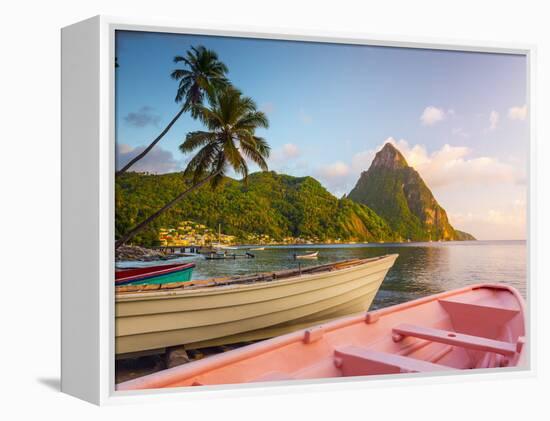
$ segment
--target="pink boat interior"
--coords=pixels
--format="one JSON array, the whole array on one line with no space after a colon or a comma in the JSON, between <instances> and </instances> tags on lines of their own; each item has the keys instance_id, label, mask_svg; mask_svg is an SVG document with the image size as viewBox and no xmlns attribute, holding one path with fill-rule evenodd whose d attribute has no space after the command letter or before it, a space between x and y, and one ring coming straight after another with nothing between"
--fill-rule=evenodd
<instances>
[{"instance_id":1,"label":"pink boat interior","mask_svg":"<svg viewBox=\"0 0 550 421\"><path fill-rule=\"evenodd\" d=\"M443 293L379 310L341 319L319 326L285 335L119 384L116 390L126 390L290 380L395 374L400 373L424 373L504 367L517 367L526 365L524 313L523 299L514 288L498 284L480 284Z\"/></svg>"}]
</instances>

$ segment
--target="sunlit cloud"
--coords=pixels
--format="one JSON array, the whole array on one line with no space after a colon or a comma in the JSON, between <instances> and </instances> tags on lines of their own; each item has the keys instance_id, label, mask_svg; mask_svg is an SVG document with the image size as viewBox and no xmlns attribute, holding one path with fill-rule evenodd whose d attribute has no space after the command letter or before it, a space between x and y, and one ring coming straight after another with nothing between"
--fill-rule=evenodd
<instances>
[{"instance_id":1,"label":"sunlit cloud","mask_svg":"<svg viewBox=\"0 0 550 421\"><path fill-rule=\"evenodd\" d=\"M349 192L349 187L350 175L352 172L349 165L341 161L336 161L336 162L319 167L314 173L314 177L318 178L325 187L330 191L337 196L340 196Z\"/></svg>"},{"instance_id":2,"label":"sunlit cloud","mask_svg":"<svg viewBox=\"0 0 550 421\"><path fill-rule=\"evenodd\" d=\"M301 150L296 144L292 143L286 143L280 148L271 151L269 161L273 164L277 164L284 163L289 160L295 159L301 155Z\"/></svg>"},{"instance_id":3,"label":"sunlit cloud","mask_svg":"<svg viewBox=\"0 0 550 421\"><path fill-rule=\"evenodd\" d=\"M349 174L350 170L349 166L343 162L339 161L328 165L321 168L320 173L326 178L339 178L347 176Z\"/></svg>"},{"instance_id":4,"label":"sunlit cloud","mask_svg":"<svg viewBox=\"0 0 550 421\"><path fill-rule=\"evenodd\" d=\"M474 233L479 239L525 239L527 234L526 228L527 224L527 209L525 201L521 199L517 199L510 202L507 206L498 208L490 208L485 211L479 212L469 212L463 213L449 211L448 215L452 225L466 231Z\"/></svg>"},{"instance_id":5,"label":"sunlit cloud","mask_svg":"<svg viewBox=\"0 0 550 421\"><path fill-rule=\"evenodd\" d=\"M425 147L417 144L412 146L405 140L396 140L390 137L383 143L390 142L401 151L410 166L414 167L431 187L440 187L455 184L466 186L472 184L516 183L520 183L524 178L520 171L515 167L509 164L501 162L498 158L486 156L478 157L471 157L473 151L468 147L445 145L430 154Z\"/></svg>"},{"instance_id":6,"label":"sunlit cloud","mask_svg":"<svg viewBox=\"0 0 550 421\"><path fill-rule=\"evenodd\" d=\"M390 136L376 148L362 151L353 155L350 162L337 161L320 167L317 172L321 179L335 186L335 180L339 180L338 190L343 190L356 182L362 172L368 169L377 152L382 148L385 143L391 143L403 154L408 164L417 170L430 187L437 188L454 185L464 186L473 185L510 184L524 184L526 175L515 166L501 161L497 158L488 156L473 157L473 151L467 147L445 144L439 149L429 153L425 146L417 144L411 145L404 139L397 140Z\"/></svg>"},{"instance_id":7,"label":"sunlit cloud","mask_svg":"<svg viewBox=\"0 0 550 421\"><path fill-rule=\"evenodd\" d=\"M520 120L522 121L526 119L527 115L527 106L525 105L523 106L517 106L511 107L508 111L508 118L512 120Z\"/></svg>"},{"instance_id":8,"label":"sunlit cloud","mask_svg":"<svg viewBox=\"0 0 550 421\"><path fill-rule=\"evenodd\" d=\"M287 143L271 151L271 153L268 162L269 169L280 173L301 174L309 168L308 164L302 157L302 151L300 147L293 143ZM253 170L257 170L253 164L252 166Z\"/></svg>"}]
</instances>

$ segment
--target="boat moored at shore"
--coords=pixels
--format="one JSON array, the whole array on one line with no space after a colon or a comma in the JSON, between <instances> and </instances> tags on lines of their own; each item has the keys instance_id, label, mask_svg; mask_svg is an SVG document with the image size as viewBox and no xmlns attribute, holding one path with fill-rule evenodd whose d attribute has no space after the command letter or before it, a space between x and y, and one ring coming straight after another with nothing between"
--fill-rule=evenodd
<instances>
[{"instance_id":1,"label":"boat moored at shore","mask_svg":"<svg viewBox=\"0 0 550 421\"><path fill-rule=\"evenodd\" d=\"M115 271L115 285L131 285L154 284L159 284L179 282L185 282L191 280L193 268L195 268L195 263L187 263L183 264L180 263L176 264L172 264L142 267L127 268L121 269Z\"/></svg>"},{"instance_id":2,"label":"boat moored at shore","mask_svg":"<svg viewBox=\"0 0 550 421\"><path fill-rule=\"evenodd\" d=\"M118 384L117 391L189 386L233 384L301 379L311 379L409 373L458 372L464 370L506 367L525 367L527 363L524 299L514 288L500 284L478 284L434 295L375 311L347 317L261 342Z\"/></svg>"},{"instance_id":3,"label":"boat moored at shore","mask_svg":"<svg viewBox=\"0 0 550 421\"><path fill-rule=\"evenodd\" d=\"M386 274L397 258L396 254L372 258L356 259L316 266L260 274L163 285L131 286L117 288L116 299L116 354L121 355L145 351L162 351L168 347L182 345L192 349L268 338L368 309Z\"/></svg>"}]
</instances>

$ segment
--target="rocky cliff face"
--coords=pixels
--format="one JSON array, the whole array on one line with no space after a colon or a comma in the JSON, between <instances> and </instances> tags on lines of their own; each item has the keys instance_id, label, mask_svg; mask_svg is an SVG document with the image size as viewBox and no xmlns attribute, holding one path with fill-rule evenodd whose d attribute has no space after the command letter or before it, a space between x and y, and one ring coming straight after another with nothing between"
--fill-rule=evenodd
<instances>
[{"instance_id":1,"label":"rocky cliff face","mask_svg":"<svg viewBox=\"0 0 550 421\"><path fill-rule=\"evenodd\" d=\"M354 201L368 206L387 221L392 229L399 235L403 241L450 240L459 240L472 237L466 233L457 232L450 224L445 210L440 206L427 186L416 170L408 165L402 154L392 144L387 143L376 155L369 169L362 173L356 185L348 197Z\"/></svg>"}]
</instances>

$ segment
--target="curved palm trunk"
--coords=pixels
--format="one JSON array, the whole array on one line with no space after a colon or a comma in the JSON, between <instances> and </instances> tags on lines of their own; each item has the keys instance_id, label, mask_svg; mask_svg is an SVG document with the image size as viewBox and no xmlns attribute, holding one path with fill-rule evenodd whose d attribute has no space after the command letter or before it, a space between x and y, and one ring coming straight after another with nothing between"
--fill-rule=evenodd
<instances>
[{"instance_id":1,"label":"curved palm trunk","mask_svg":"<svg viewBox=\"0 0 550 421\"><path fill-rule=\"evenodd\" d=\"M170 129L183 113L185 109L182 107L178 113L174 117L162 132L148 145L146 149L136 156L121 169L114 175L118 176L124 173L138 161L144 157L162 138Z\"/></svg>"},{"instance_id":2,"label":"curved palm trunk","mask_svg":"<svg viewBox=\"0 0 550 421\"><path fill-rule=\"evenodd\" d=\"M126 243L150 223L163 213L175 205L179 201L187 195L199 188L208 182L217 175L219 174L219 172L215 172L189 188L180 194L157 211L148 217L143 221L130 230L118 240L115 243L115 249L118 249L122 245Z\"/></svg>"}]
</instances>

